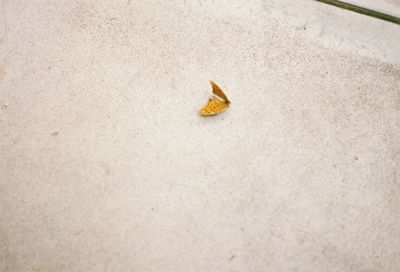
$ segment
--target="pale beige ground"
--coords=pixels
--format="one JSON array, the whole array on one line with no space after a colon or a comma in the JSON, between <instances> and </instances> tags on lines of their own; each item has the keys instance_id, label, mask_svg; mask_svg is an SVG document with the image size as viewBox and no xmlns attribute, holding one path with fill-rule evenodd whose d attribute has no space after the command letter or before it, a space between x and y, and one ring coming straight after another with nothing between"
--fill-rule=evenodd
<instances>
[{"instance_id":1,"label":"pale beige ground","mask_svg":"<svg viewBox=\"0 0 400 272\"><path fill-rule=\"evenodd\" d=\"M140 272L235 271L239 272L282 271L384 271L397 272L400 266L400 47L400 27L311 2L291 6L288 1L88 1L34 1L14 0L4 4L5 23L0 63L0 271L129 271ZM227 93L232 102L230 110L216 118L202 119L196 114L210 96L209 79L215 80ZM353 29L369 29L360 34Z\"/></svg>"}]
</instances>

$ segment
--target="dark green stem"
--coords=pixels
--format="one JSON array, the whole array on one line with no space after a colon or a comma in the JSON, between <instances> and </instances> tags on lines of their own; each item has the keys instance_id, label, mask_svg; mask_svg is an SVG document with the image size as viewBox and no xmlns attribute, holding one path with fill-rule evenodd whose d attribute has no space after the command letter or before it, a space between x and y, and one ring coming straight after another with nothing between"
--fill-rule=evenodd
<instances>
[{"instance_id":1,"label":"dark green stem","mask_svg":"<svg viewBox=\"0 0 400 272\"><path fill-rule=\"evenodd\" d=\"M369 9L358 6L340 1L334 0L314 0L316 1L324 3L338 7L355 12L369 16L380 19L400 25L400 18L383 13Z\"/></svg>"}]
</instances>

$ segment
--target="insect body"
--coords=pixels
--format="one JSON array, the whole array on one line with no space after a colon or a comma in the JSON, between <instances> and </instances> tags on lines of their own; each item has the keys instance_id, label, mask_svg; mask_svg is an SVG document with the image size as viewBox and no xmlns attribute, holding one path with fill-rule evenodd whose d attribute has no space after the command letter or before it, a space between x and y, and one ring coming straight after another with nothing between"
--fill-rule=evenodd
<instances>
[{"instance_id":1,"label":"insect body","mask_svg":"<svg viewBox=\"0 0 400 272\"><path fill-rule=\"evenodd\" d=\"M200 115L204 117L213 116L221 113L228 109L230 102L227 97L224 93L215 83L211 81L211 87L212 85L213 94L217 97L210 98L208 102L200 111Z\"/></svg>"}]
</instances>

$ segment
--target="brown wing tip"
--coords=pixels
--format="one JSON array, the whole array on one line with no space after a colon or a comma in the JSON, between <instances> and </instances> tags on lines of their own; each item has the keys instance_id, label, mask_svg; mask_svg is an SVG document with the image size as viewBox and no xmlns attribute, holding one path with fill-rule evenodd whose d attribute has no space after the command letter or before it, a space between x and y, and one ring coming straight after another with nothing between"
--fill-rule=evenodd
<instances>
[{"instance_id":1,"label":"brown wing tip","mask_svg":"<svg viewBox=\"0 0 400 272\"><path fill-rule=\"evenodd\" d=\"M213 93L217 95L217 96L221 98L228 104L230 104L231 103L225 94L218 85L211 80L210 81L213 91Z\"/></svg>"}]
</instances>

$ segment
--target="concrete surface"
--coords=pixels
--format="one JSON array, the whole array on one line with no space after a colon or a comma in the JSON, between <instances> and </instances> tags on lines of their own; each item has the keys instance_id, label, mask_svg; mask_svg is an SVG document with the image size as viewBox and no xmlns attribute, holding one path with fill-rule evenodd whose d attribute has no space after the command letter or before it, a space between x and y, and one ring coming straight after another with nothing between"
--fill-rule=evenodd
<instances>
[{"instance_id":1,"label":"concrete surface","mask_svg":"<svg viewBox=\"0 0 400 272\"><path fill-rule=\"evenodd\" d=\"M400 68L400 30L398 26L309 1L243 1L44 1L4 1L0 68L0 271L171 271L399 271L400 263ZM207 119L200 118L197 113L211 95L208 80L213 80L223 88L232 102L231 108L223 115ZM358 29L368 29L363 33L350 32Z\"/></svg>"}]
</instances>

